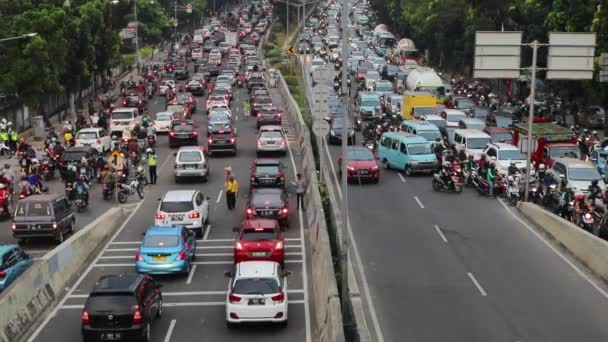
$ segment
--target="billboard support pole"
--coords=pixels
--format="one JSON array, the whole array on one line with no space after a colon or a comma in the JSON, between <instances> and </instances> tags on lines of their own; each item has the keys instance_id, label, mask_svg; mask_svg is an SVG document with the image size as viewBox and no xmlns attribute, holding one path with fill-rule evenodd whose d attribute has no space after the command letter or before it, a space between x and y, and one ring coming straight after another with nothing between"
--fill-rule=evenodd
<instances>
[{"instance_id":1,"label":"billboard support pole","mask_svg":"<svg viewBox=\"0 0 608 342\"><path fill-rule=\"evenodd\" d=\"M525 180L524 201L528 203L530 178L531 164L532 138L532 126L534 115L534 109L536 81L537 59L537 52L539 45L539 41L535 40L531 44L533 49L531 72L530 98L529 111L528 121L527 144L527 159Z\"/></svg>"}]
</instances>

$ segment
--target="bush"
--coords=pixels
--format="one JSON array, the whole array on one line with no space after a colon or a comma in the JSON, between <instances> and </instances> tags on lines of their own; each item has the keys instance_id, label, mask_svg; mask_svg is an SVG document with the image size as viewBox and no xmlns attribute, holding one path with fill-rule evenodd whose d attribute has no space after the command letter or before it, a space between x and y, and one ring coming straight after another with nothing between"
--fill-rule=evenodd
<instances>
[{"instance_id":1,"label":"bush","mask_svg":"<svg viewBox=\"0 0 608 342\"><path fill-rule=\"evenodd\" d=\"M154 50L155 49L151 46L147 46L143 48L140 51L141 56L142 60L143 60L151 56Z\"/></svg>"},{"instance_id":2,"label":"bush","mask_svg":"<svg viewBox=\"0 0 608 342\"><path fill-rule=\"evenodd\" d=\"M293 86L295 89L294 90L298 90L300 89L294 87L298 87L299 81L297 77L298 76L292 76L288 74L285 76L284 77L286 82L292 92L292 94L293 96L294 91L292 91L292 88Z\"/></svg>"},{"instance_id":3,"label":"bush","mask_svg":"<svg viewBox=\"0 0 608 342\"><path fill-rule=\"evenodd\" d=\"M135 54L130 54L128 55L124 55L122 58L122 64L126 66L135 64L136 60L136 58Z\"/></svg>"}]
</instances>

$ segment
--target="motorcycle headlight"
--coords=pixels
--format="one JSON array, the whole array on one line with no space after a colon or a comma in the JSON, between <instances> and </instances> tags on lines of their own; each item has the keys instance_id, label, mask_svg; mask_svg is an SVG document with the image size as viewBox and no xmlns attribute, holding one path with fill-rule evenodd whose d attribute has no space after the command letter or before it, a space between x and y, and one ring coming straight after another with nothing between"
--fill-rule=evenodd
<instances>
[{"instance_id":1,"label":"motorcycle headlight","mask_svg":"<svg viewBox=\"0 0 608 342\"><path fill-rule=\"evenodd\" d=\"M331 128L330 133L332 136L335 135L336 135L334 130L332 129Z\"/></svg>"}]
</instances>

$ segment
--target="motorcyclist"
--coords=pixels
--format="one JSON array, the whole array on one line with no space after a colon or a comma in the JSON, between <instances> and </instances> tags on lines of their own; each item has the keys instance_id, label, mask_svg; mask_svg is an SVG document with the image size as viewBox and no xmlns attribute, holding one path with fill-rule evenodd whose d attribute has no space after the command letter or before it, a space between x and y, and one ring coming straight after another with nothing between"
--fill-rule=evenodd
<instances>
[{"instance_id":1,"label":"motorcyclist","mask_svg":"<svg viewBox=\"0 0 608 342\"><path fill-rule=\"evenodd\" d=\"M27 176L27 180L30 185L36 189L36 192L40 192L42 189L42 185L40 179L41 178L38 172L37 171L33 171Z\"/></svg>"},{"instance_id":2,"label":"motorcyclist","mask_svg":"<svg viewBox=\"0 0 608 342\"><path fill-rule=\"evenodd\" d=\"M21 178L20 185L19 183L21 190L19 191L23 191L24 188L27 196L34 194L37 190L37 188L30 183L27 176L22 176Z\"/></svg>"},{"instance_id":3,"label":"motorcyclist","mask_svg":"<svg viewBox=\"0 0 608 342\"><path fill-rule=\"evenodd\" d=\"M544 179L547 174L546 173L546 168L545 164L541 163L538 168L537 177L539 181L539 182L544 183Z\"/></svg>"},{"instance_id":4,"label":"motorcyclist","mask_svg":"<svg viewBox=\"0 0 608 342\"><path fill-rule=\"evenodd\" d=\"M591 212L593 211L593 207L592 205L583 194L580 194L575 196L574 208L576 220L575 224L580 225L584 211L588 211Z\"/></svg>"},{"instance_id":5,"label":"motorcyclist","mask_svg":"<svg viewBox=\"0 0 608 342\"><path fill-rule=\"evenodd\" d=\"M602 190L598 184L598 180L592 180L592 181L587 190L588 190L588 195L589 199L594 206L595 204L596 199L601 198L602 192Z\"/></svg>"},{"instance_id":6,"label":"motorcyclist","mask_svg":"<svg viewBox=\"0 0 608 342\"><path fill-rule=\"evenodd\" d=\"M490 198L494 198L494 184L496 177L496 172L494 163L491 163L487 169L486 172L486 179L489 185L489 196Z\"/></svg>"},{"instance_id":7,"label":"motorcyclist","mask_svg":"<svg viewBox=\"0 0 608 342\"><path fill-rule=\"evenodd\" d=\"M142 126L140 126L136 132L137 139L139 140L143 140L147 139L147 133L146 128L145 128Z\"/></svg>"},{"instance_id":8,"label":"motorcyclist","mask_svg":"<svg viewBox=\"0 0 608 342\"><path fill-rule=\"evenodd\" d=\"M559 215L564 218L566 218L568 214L568 207L569 203L575 200L575 196L573 191L571 187L567 186L568 187L565 187L560 196L560 202Z\"/></svg>"},{"instance_id":9,"label":"motorcyclist","mask_svg":"<svg viewBox=\"0 0 608 342\"><path fill-rule=\"evenodd\" d=\"M464 149L461 149L458 153L458 160L459 158L461 162L463 162L468 159L467 155Z\"/></svg>"},{"instance_id":10,"label":"motorcyclist","mask_svg":"<svg viewBox=\"0 0 608 342\"><path fill-rule=\"evenodd\" d=\"M517 167L515 162L511 162L508 168L508 175L514 175L521 172L520 171L518 167Z\"/></svg>"},{"instance_id":11,"label":"motorcyclist","mask_svg":"<svg viewBox=\"0 0 608 342\"><path fill-rule=\"evenodd\" d=\"M442 168L440 172L440 176L442 180L448 187L452 187L452 177L451 179L452 173L452 166L451 162L445 160L442 164Z\"/></svg>"},{"instance_id":12,"label":"motorcyclist","mask_svg":"<svg viewBox=\"0 0 608 342\"><path fill-rule=\"evenodd\" d=\"M78 193L80 190L84 196L84 199L85 205L88 205L89 199L89 184L86 175L87 174L81 173L76 180L74 184L73 189Z\"/></svg>"},{"instance_id":13,"label":"motorcyclist","mask_svg":"<svg viewBox=\"0 0 608 342\"><path fill-rule=\"evenodd\" d=\"M156 130L154 126L151 125L147 127L147 137L150 138L151 136L152 140L156 140Z\"/></svg>"}]
</instances>

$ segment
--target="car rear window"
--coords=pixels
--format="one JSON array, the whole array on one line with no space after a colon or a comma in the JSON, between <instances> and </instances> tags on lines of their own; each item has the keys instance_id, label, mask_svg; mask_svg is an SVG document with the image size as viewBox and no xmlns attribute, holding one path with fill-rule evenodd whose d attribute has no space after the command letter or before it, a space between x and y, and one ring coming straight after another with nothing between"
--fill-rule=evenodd
<instances>
[{"instance_id":1,"label":"car rear window","mask_svg":"<svg viewBox=\"0 0 608 342\"><path fill-rule=\"evenodd\" d=\"M79 161L83 158L81 157L87 157L87 153L83 151L65 151L62 156L63 160L68 161Z\"/></svg>"},{"instance_id":2,"label":"car rear window","mask_svg":"<svg viewBox=\"0 0 608 342\"><path fill-rule=\"evenodd\" d=\"M273 175L278 174L279 170L279 167L275 165L256 165L255 172L256 170L256 174L260 175L261 174L266 174Z\"/></svg>"},{"instance_id":3,"label":"car rear window","mask_svg":"<svg viewBox=\"0 0 608 342\"><path fill-rule=\"evenodd\" d=\"M130 120L134 118L133 113L131 112L116 112L116 111L112 113L111 118L113 120Z\"/></svg>"},{"instance_id":4,"label":"car rear window","mask_svg":"<svg viewBox=\"0 0 608 342\"><path fill-rule=\"evenodd\" d=\"M184 151L179 153L178 157L178 161L183 162L199 162L203 159L202 158L201 152L197 151Z\"/></svg>"},{"instance_id":5,"label":"car rear window","mask_svg":"<svg viewBox=\"0 0 608 342\"><path fill-rule=\"evenodd\" d=\"M250 294L262 294L262 295L278 293L281 291L278 283L276 279L270 278L245 278L236 280L233 287L232 292L236 294L241 294L245 295Z\"/></svg>"},{"instance_id":6,"label":"car rear window","mask_svg":"<svg viewBox=\"0 0 608 342\"><path fill-rule=\"evenodd\" d=\"M135 298L133 294L127 293L91 293L89 297L87 302L87 306L90 310L99 312L103 311L108 312L113 312L128 311L132 309L137 303Z\"/></svg>"},{"instance_id":7,"label":"car rear window","mask_svg":"<svg viewBox=\"0 0 608 342\"><path fill-rule=\"evenodd\" d=\"M77 135L76 139L91 140L93 140L97 138L97 133L95 132L81 132Z\"/></svg>"},{"instance_id":8,"label":"car rear window","mask_svg":"<svg viewBox=\"0 0 608 342\"><path fill-rule=\"evenodd\" d=\"M178 132L190 132L194 130L194 126L192 124L188 124L182 123L183 124L174 125L173 127L173 131Z\"/></svg>"},{"instance_id":9,"label":"car rear window","mask_svg":"<svg viewBox=\"0 0 608 342\"><path fill-rule=\"evenodd\" d=\"M261 138L270 138L274 139L277 138L281 138L282 136L281 132L277 131L262 131L260 135Z\"/></svg>"},{"instance_id":10,"label":"car rear window","mask_svg":"<svg viewBox=\"0 0 608 342\"><path fill-rule=\"evenodd\" d=\"M150 236L146 236L142 244L145 247L174 247L178 246L179 242L179 238L177 236L165 235L154 235Z\"/></svg>"},{"instance_id":11,"label":"car rear window","mask_svg":"<svg viewBox=\"0 0 608 342\"><path fill-rule=\"evenodd\" d=\"M169 202L170 201L164 202L164 200L161 204L160 211L165 212L171 213L180 212L185 212L192 211L193 209L193 205L191 201Z\"/></svg>"},{"instance_id":12,"label":"car rear window","mask_svg":"<svg viewBox=\"0 0 608 342\"><path fill-rule=\"evenodd\" d=\"M252 203L254 207L274 206L273 207L279 206L282 204L282 200L280 196L272 194L273 195L261 194L254 194L252 197Z\"/></svg>"},{"instance_id":13,"label":"car rear window","mask_svg":"<svg viewBox=\"0 0 608 342\"><path fill-rule=\"evenodd\" d=\"M215 139L227 139L231 137L231 132L229 131L222 131L220 132L215 132L211 134L212 138Z\"/></svg>"},{"instance_id":14,"label":"car rear window","mask_svg":"<svg viewBox=\"0 0 608 342\"><path fill-rule=\"evenodd\" d=\"M52 211L48 202L30 202L28 203L19 203L16 211L14 216L51 216Z\"/></svg>"},{"instance_id":15,"label":"car rear window","mask_svg":"<svg viewBox=\"0 0 608 342\"><path fill-rule=\"evenodd\" d=\"M274 229L267 229L264 228L260 229L248 229L243 231L241 239L244 241L271 241L276 239L276 233Z\"/></svg>"},{"instance_id":16,"label":"car rear window","mask_svg":"<svg viewBox=\"0 0 608 342\"><path fill-rule=\"evenodd\" d=\"M161 121L168 121L172 120L172 116L169 114L157 114L156 116L156 120Z\"/></svg>"}]
</instances>

